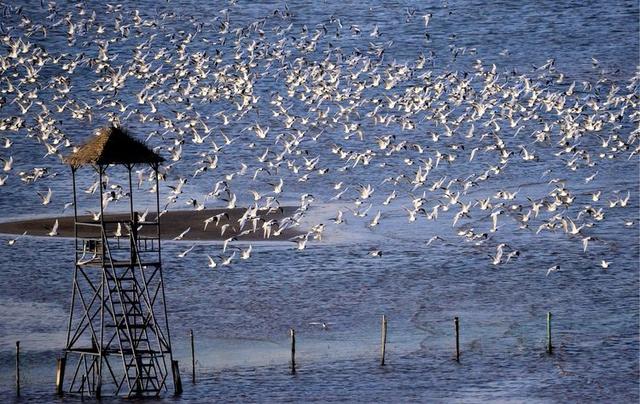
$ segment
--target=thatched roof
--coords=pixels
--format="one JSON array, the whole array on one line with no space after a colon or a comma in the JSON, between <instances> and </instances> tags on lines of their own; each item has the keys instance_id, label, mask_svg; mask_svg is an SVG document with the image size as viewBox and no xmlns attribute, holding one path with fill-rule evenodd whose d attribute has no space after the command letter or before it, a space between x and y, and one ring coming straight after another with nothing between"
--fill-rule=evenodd
<instances>
[{"instance_id":1,"label":"thatched roof","mask_svg":"<svg viewBox=\"0 0 640 404\"><path fill-rule=\"evenodd\" d=\"M117 126L112 126L99 129L94 136L74 153L66 157L65 161L75 168L85 165L133 164L142 163L152 164L164 161L162 157L150 149L143 143L131 137L125 129Z\"/></svg>"}]
</instances>

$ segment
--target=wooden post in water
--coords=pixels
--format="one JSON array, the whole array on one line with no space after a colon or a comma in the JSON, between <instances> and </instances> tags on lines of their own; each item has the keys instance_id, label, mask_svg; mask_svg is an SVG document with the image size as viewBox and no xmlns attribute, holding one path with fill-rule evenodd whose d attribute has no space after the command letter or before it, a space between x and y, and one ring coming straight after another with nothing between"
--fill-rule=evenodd
<instances>
[{"instance_id":1,"label":"wooden post in water","mask_svg":"<svg viewBox=\"0 0 640 404\"><path fill-rule=\"evenodd\" d=\"M459 336L459 319L458 317L454 317L455 335L455 339L456 357L456 361L459 362L460 360Z\"/></svg>"},{"instance_id":2,"label":"wooden post in water","mask_svg":"<svg viewBox=\"0 0 640 404\"><path fill-rule=\"evenodd\" d=\"M16 395L20 397L20 341L16 341Z\"/></svg>"},{"instance_id":3,"label":"wooden post in water","mask_svg":"<svg viewBox=\"0 0 640 404\"><path fill-rule=\"evenodd\" d=\"M295 375L296 370L295 359L295 331L294 329L290 329L291 345L291 373Z\"/></svg>"},{"instance_id":4,"label":"wooden post in water","mask_svg":"<svg viewBox=\"0 0 640 404\"><path fill-rule=\"evenodd\" d=\"M196 382L196 374L195 357L194 338L194 334L192 329L191 328L190 333L191 348L192 366L192 383L195 384Z\"/></svg>"},{"instance_id":5,"label":"wooden post in water","mask_svg":"<svg viewBox=\"0 0 640 404\"><path fill-rule=\"evenodd\" d=\"M56 394L60 396L64 395L63 394L63 386L65 369L66 361L66 357L62 357L57 359L56 385Z\"/></svg>"},{"instance_id":6,"label":"wooden post in water","mask_svg":"<svg viewBox=\"0 0 640 404\"><path fill-rule=\"evenodd\" d=\"M382 320L381 341L381 366L384 366L385 364L386 342L387 338L387 320L386 315L382 315Z\"/></svg>"},{"instance_id":7,"label":"wooden post in water","mask_svg":"<svg viewBox=\"0 0 640 404\"><path fill-rule=\"evenodd\" d=\"M547 350L548 354L552 354L552 349L553 349L552 345L551 332L551 320L552 316L551 312L547 312Z\"/></svg>"},{"instance_id":8,"label":"wooden post in water","mask_svg":"<svg viewBox=\"0 0 640 404\"><path fill-rule=\"evenodd\" d=\"M175 395L179 395L183 393L182 385L179 368L179 364L177 360L172 360L171 366L173 375L174 383L174 393Z\"/></svg>"}]
</instances>

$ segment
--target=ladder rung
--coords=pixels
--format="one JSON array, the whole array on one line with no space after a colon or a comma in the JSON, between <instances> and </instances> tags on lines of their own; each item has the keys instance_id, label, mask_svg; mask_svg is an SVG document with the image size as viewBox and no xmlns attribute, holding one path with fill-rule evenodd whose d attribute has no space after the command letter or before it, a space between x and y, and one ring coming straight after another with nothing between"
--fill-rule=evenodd
<instances>
[{"instance_id":1,"label":"ladder rung","mask_svg":"<svg viewBox=\"0 0 640 404\"><path fill-rule=\"evenodd\" d=\"M154 380L158 378L154 376L142 376L138 377L134 376L128 376L129 380L133 380L137 379L144 380ZM131 365L130 367L135 367L135 365Z\"/></svg>"},{"instance_id":2,"label":"ladder rung","mask_svg":"<svg viewBox=\"0 0 640 404\"><path fill-rule=\"evenodd\" d=\"M147 355L149 356L144 359L151 358L152 358L160 356L164 353L169 353L168 349L164 351L146 350L136 349L136 353L138 356L143 355ZM132 348L127 348L123 354L128 355L132 355L133 353L131 349Z\"/></svg>"},{"instance_id":3,"label":"ladder rung","mask_svg":"<svg viewBox=\"0 0 640 404\"><path fill-rule=\"evenodd\" d=\"M130 324L129 323L128 328L126 324L112 325L114 324L107 324L109 325L105 325L105 327L109 328L113 328L128 329L126 328L133 329L145 329L151 326L151 324Z\"/></svg>"}]
</instances>

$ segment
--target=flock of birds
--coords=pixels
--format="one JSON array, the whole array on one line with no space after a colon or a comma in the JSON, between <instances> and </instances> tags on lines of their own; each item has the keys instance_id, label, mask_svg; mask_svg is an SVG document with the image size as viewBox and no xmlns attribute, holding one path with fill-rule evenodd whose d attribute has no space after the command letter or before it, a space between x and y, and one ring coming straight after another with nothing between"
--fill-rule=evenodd
<instances>
[{"instance_id":1,"label":"flock of birds","mask_svg":"<svg viewBox=\"0 0 640 404\"><path fill-rule=\"evenodd\" d=\"M621 225L637 233L636 189L588 188L613 165L635 164L640 148L639 73L624 83L593 59L597 82L568 80L552 59L526 73L502 71L494 64L482 61L476 50L456 46L453 36L447 49L431 49L433 14L405 9L402 22L421 25L423 52L408 56L401 62L386 56L395 50L380 26L348 24L336 15L312 28L296 21L296 11L283 6L249 22L237 17L235 1L211 18L184 17L169 8L146 14L119 4L92 11L83 2L68 6L44 0L34 10L3 4L0 28L0 142L0 191L26 184L32 185L43 206L55 202L55 193L46 185L62 168L61 157L72 152L87 136L86 128L117 124L148 135L145 140L169 161L162 167L161 178L169 188L165 209L247 206L237 222L223 213L206 219L202 226L230 232L219 255L207 255L208 267L231 265L237 258L250 259L252 247L234 247L238 234L260 233L267 239L287 229L304 229L292 240L299 251L322 239L326 229L349 225L351 231L385 232L384 223L401 217L401 227L437 221L456 237L488 252L494 267L519 258L521 251L498 238L505 226L534 235L565 233L586 254L593 243L604 242L596 232L611 210L630 209ZM13 150L17 143L39 145L45 162L27 169ZM126 197L126 186L106 182L105 205ZM151 169L137 168L138 187L156 192ZM296 201L291 213L280 219L262 220L260 213L289 205ZM455 242L443 233L416 241L432 249L439 243ZM335 207L330 218L309 215L315 205ZM604 254L596 260L605 269L613 258ZM383 257L385 248L367 250L372 257ZM91 196L100 185L96 180L85 192ZM547 275L561 270L559 264L548 269ZM205 187L208 192L196 196L193 190ZM191 246L178 255L184 258L195 246ZM455 64L469 69L448 69ZM191 229L184 227L178 240ZM49 235L56 235L57 221Z\"/></svg>"}]
</instances>

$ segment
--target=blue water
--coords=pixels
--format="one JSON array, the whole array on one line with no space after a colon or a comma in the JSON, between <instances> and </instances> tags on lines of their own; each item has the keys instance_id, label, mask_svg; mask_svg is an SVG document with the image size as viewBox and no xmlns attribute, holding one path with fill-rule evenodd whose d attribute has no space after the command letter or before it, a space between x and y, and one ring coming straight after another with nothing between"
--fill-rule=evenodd
<instances>
[{"instance_id":1,"label":"blue water","mask_svg":"<svg viewBox=\"0 0 640 404\"><path fill-rule=\"evenodd\" d=\"M35 102L23 117L8 82L25 94L37 88L38 99L51 110L50 117L60 137L78 145L114 113L140 139L157 130L147 141L168 159L175 140L183 139L181 160L169 168L161 188L163 201L181 177L189 178L182 195L168 209L186 209L190 197L202 202L216 182L248 165L246 176L237 174L229 181L241 207L252 203L250 191L267 192L280 177L286 184L278 199L284 205L298 205L302 194L314 195L302 227L325 223L324 237L298 252L290 242L256 243L252 257L216 271L206 267L207 257L221 254L220 242L199 243L183 260L176 255L190 246L188 242L164 243L164 270L175 357L180 361L185 392L179 399L165 393L165 401L335 402L498 401L524 402L637 402L640 396L639 345L639 171L636 149L638 88L629 81L638 71L638 2L354 2L225 3L214 7L191 1L165 3L145 1L112 9L101 3L57 4L55 16L38 2L21 5L22 24L17 2L3 3L2 33L40 47L61 60L56 66L46 62L35 81L17 84L27 71L23 66L2 72L0 120L24 117L25 128L0 132L14 142L9 149L0 148L0 158L15 158L5 185L0 187L0 219L59 215L70 198L70 170L45 150L37 117L43 110ZM504 191L520 192L504 206L548 198L557 178L575 198L573 204L531 219L530 229L519 229L516 211L500 214L498 231L492 234L490 213L473 206L470 216L451 226L457 205L431 222L422 216L410 224L405 209L425 189L425 210L446 199L441 190L427 190L437 179L476 178L500 160L483 149L494 141L480 136L491 130L491 110L499 116L508 98L490 97L496 104L474 123L475 138L465 138L471 123L464 119L451 139L430 114L447 103L452 122L471 105L454 106L451 92L433 102L429 113L389 109L387 99L422 86L427 72L432 83L456 84L447 74L471 80L472 100L478 101L485 83L476 73L479 58L486 73L495 65L503 91L524 89L526 79L544 96L566 91L575 80L574 94L566 97L565 109L597 100L598 111L586 105L576 120L583 128L589 115L605 120L624 105L603 104L613 85L629 105L617 121L604 123L601 131L585 131L575 147L590 154L594 167L578 158L575 171L568 166L574 153L558 155L559 123L564 117L540 107L520 131L501 119L499 135L513 154L501 172L461 193L464 204ZM0 394L4 401L13 401L14 341L22 341L23 401L52 402L55 359L64 345L73 263L73 240L23 237L10 247L7 242L16 236L0 235ZM54 77L70 75L61 66L79 56L97 58L97 42L117 38L107 48L113 69L134 67L134 49L157 34L140 52L157 72L153 77L137 79L134 71L116 95L113 91L96 92L95 85L106 86L95 67L82 62L72 74L67 97L92 107L92 121L75 119L69 110L58 112ZM195 89L224 85L213 75L221 71L238 78L237 63L250 63L246 49L255 39L258 51L276 49L279 40L284 40L282 59L269 62L259 55L251 69L252 93L259 99L252 110L234 119L240 97L204 100ZM351 88L342 101L326 100L318 108L299 99L305 87L297 87L296 98L287 97L287 74L327 59L341 69L338 92ZM318 168L329 168L327 175L310 174L306 183L285 164L252 180L255 169L267 166L257 159L269 146L271 159L285 149L275 136L290 137L297 130L306 131L295 153L285 156L294 166L319 155ZM180 60L177 42L192 35L184 54L222 51L221 61L184 96L187 79L196 75L193 59ZM435 159L435 150L458 157L433 169L425 186L414 191L408 181L383 181L404 174L411 180L422 160ZM201 152L212 154L209 139L224 145L220 129L235 140L220 151L218 169L192 179ZM578 224L593 223L575 237L558 230L536 233L537 227L556 213L571 217ZM177 113L202 119L214 132L204 144L195 144ZM358 184L373 184L372 208L366 218L352 216ZM136 96L154 77L168 77L150 92L169 97L152 112L149 104L138 104ZM386 156L374 139L390 134L426 149L422 154L410 146ZM399 122L385 126L368 117L378 99L384 104L377 113L412 120L417 129L402 130ZM368 166L342 160L330 150L335 143L350 151L377 153ZM348 123L359 123L365 140L346 139L339 105L354 108ZM288 329L296 328L298 372L293 377L288 370ZM350 77L367 63L352 57L360 53L377 64L371 43L386 48L378 68ZM389 318L387 366L379 367L381 314ZM196 334L198 384L190 384L189 329ZM521 254L495 267L490 259L501 242ZM276 90L296 122L288 129L271 101ZM263 34L246 29L237 60L234 30L260 20ZM454 362L453 319L460 317L462 362ZM546 355L546 313L552 311L554 355ZM314 50L302 52L303 26L310 37L326 28ZM470 228L490 235L486 242L470 242L456 233ZM28 185L18 173L47 167L48 175ZM412 72L386 91L387 71L394 75L406 64ZM173 132L131 110L175 121ZM577 214L588 205L604 209L604 220ZM329 201L339 180L351 188L340 201ZM357 93L358 81L370 80L379 73L382 84ZM532 134L543 129L550 124L550 142L533 143ZM257 123L271 128L266 139L259 139L247 126ZM88 168L79 177L80 189L87 189L96 177ZM143 206L153 201L146 182L135 199ZM628 147L604 146L600 142L617 133ZM82 210L96 209L97 197L82 193ZM219 34L223 8L229 12L229 34ZM538 155L539 161L522 161L519 145ZM48 33L27 35L29 24L45 24ZM53 189L52 203L43 207L37 193ZM67 43L67 14L75 25L75 42ZM133 12L137 8L142 19L155 22L136 29ZM176 88L175 65L190 66ZM329 219L343 210L348 223L335 226ZM370 230L367 225L379 209L383 211L380 225ZM607 204L630 193L626 208ZM328 108L337 121L314 121ZM121 19L126 35L113 31L115 17ZM381 204L395 188L399 197L388 206ZM580 239L587 235L594 237L585 253ZM226 206L222 200L207 200L207 208ZM421 53L427 58L422 69L413 70ZM126 202L113 203L110 211L126 210ZM373 247L384 251L380 259L368 255ZM4 40L0 55L5 59L11 50ZM330 322L327 331L308 323ZM555 70L539 69L553 58ZM472 148L480 147L474 161L468 161ZM113 170L112 184L125 179ZM560 270L547 275L547 268L560 264ZM341 48L342 58L325 50ZM128 106L123 113L110 99ZM440 140L433 143L430 132L440 133ZM599 202L591 199L595 191L602 191ZM425 242L437 234L445 241ZM350 26L357 25L362 32L355 36ZM432 13L426 32L423 18ZM600 265L601 260L612 262L607 270ZM382 35L372 37L375 24ZM153 58L164 47L167 55ZM96 23L87 24L94 10ZM231 118L226 126L220 112ZM60 146L63 156L72 150Z\"/></svg>"}]
</instances>

